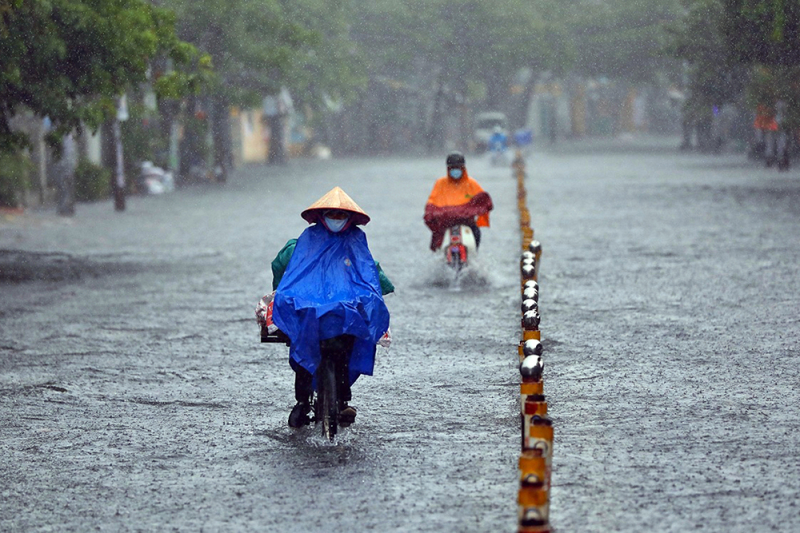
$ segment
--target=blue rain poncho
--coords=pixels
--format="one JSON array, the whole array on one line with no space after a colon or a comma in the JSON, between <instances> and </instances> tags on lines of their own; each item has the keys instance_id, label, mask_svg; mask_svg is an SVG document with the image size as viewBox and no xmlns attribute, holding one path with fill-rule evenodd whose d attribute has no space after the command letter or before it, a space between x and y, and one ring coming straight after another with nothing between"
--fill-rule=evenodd
<instances>
[{"instance_id":1,"label":"blue rain poncho","mask_svg":"<svg viewBox=\"0 0 800 533\"><path fill-rule=\"evenodd\" d=\"M321 360L319 341L345 334L355 336L355 341L349 364L351 385L360 374L372 375L374 364L376 344L389 327L389 313L383 300L377 268L368 247L365 232L354 226L334 235L319 223L307 228L298 239L287 268L276 290L273 308L273 321L291 340L290 358L313 375Z\"/></svg>"}]
</instances>

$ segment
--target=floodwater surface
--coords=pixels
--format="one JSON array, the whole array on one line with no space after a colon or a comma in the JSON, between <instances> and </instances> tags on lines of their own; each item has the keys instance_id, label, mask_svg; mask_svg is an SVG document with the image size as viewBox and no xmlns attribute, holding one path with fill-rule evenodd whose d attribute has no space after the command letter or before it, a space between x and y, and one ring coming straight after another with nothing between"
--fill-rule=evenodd
<instances>
[{"instance_id":1,"label":"floodwater surface","mask_svg":"<svg viewBox=\"0 0 800 533\"><path fill-rule=\"evenodd\" d=\"M0 530L234 531L511 531L515 530L519 446L518 365L520 243L515 182L510 171L468 154L469 171L493 197L495 208L476 263L454 284L429 245L421 214L434 180L444 173L443 158L394 158L293 162L287 168L243 167L223 186L201 186L158 197L130 198L126 213L115 213L110 202L79 206L76 218L64 220L44 210L0 223L0 265L14 265L0 287ZM619 142L570 144L528 156L528 201L536 234L544 249L540 280L546 393L555 428L551 522L558 531L797 531L800 512L798 314L800 307L800 182L795 171L782 174L745 163L740 155L713 157L676 153L673 141L651 140L627 152ZM398 289L388 299L394 342L389 351L379 348L374 377L364 376L352 387L358 420L331 445L309 428L294 431L285 424L293 401L293 379L285 346L260 344L253 308L271 288L270 261L285 242L306 227L298 213L337 184L373 217L365 229L373 254Z\"/></svg>"}]
</instances>

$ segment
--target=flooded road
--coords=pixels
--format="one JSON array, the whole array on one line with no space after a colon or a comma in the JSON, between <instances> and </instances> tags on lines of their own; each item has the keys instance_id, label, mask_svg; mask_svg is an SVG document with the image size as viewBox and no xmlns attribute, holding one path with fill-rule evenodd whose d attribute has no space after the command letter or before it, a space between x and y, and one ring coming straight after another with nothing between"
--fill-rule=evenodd
<instances>
[{"instance_id":1,"label":"flooded road","mask_svg":"<svg viewBox=\"0 0 800 533\"><path fill-rule=\"evenodd\" d=\"M115 214L109 202L81 206L71 221L43 211L0 223L0 265L16 265L14 281L0 284L0 530L117 531L513 531L515 527L519 439L517 354L519 321L516 185L510 172L468 155L467 168L493 197L495 208L473 274L454 287L442 274L440 259L427 250L429 235L420 218L434 180L444 173L443 159L388 158L294 163L287 168L245 167L224 186L197 187L161 197L131 198L125 214ZM795 172L780 174L743 163L741 156L676 155L670 140L645 144L583 143L534 154L528 160L528 196L536 237L545 247L540 280L546 394L556 430L550 520L559 531L792 531L800 528L799 400L800 182ZM270 286L269 263L285 241L300 234L306 225L298 213L335 185L343 187L373 218L365 229L373 254L398 289L387 299L395 342L388 353L379 349L374 377L362 377L352 389L359 418L332 446L309 430L293 431L285 423L295 399L286 347L259 344L253 307Z\"/></svg>"}]
</instances>

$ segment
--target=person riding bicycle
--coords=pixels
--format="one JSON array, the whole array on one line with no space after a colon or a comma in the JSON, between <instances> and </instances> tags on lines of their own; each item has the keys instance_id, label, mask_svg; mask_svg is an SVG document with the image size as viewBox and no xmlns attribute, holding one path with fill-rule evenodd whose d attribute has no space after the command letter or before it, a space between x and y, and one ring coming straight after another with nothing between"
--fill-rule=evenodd
<instances>
[{"instance_id":1,"label":"person riding bicycle","mask_svg":"<svg viewBox=\"0 0 800 533\"><path fill-rule=\"evenodd\" d=\"M389 313L382 296L394 291L394 287L370 253L365 233L356 226L368 224L370 218L341 188L335 187L300 214L310 225L298 238L289 240L272 262L274 298L272 317L275 324L290 340L290 364L295 373L295 396L297 403L289 415L289 426L296 428L307 424L314 387L314 375L322 357L322 350L337 359L337 383L341 424L345 425L354 422L356 410L347 404L351 399L351 386L361 374L372 375L377 343L389 329Z\"/></svg>"},{"instance_id":2,"label":"person riding bicycle","mask_svg":"<svg viewBox=\"0 0 800 533\"><path fill-rule=\"evenodd\" d=\"M445 231L454 225L461 224L469 226L474 234L477 246L480 245L481 234L478 227L489 227L489 212L494 208L491 198L474 179L467 174L464 155L457 151L449 154L446 159L447 175L437 180L429 197L425 208L424 219L426 225L432 230L432 237L430 247L432 251L438 250L442 245Z\"/></svg>"}]
</instances>

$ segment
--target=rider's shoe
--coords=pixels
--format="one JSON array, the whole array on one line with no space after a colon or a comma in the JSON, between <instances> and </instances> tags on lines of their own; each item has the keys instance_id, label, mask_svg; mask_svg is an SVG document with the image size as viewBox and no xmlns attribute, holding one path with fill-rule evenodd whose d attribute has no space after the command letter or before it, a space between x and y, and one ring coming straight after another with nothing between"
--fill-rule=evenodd
<instances>
[{"instance_id":1,"label":"rider's shoe","mask_svg":"<svg viewBox=\"0 0 800 533\"><path fill-rule=\"evenodd\" d=\"M356 414L356 410L353 406L349 406L345 403L340 411L339 416L339 425L346 426L352 424L355 420Z\"/></svg>"},{"instance_id":2,"label":"rider's shoe","mask_svg":"<svg viewBox=\"0 0 800 533\"><path fill-rule=\"evenodd\" d=\"M299 428L310 423L310 420L308 414L310 411L310 405L304 403L298 402L293 408L289 416L288 425L293 428Z\"/></svg>"}]
</instances>

